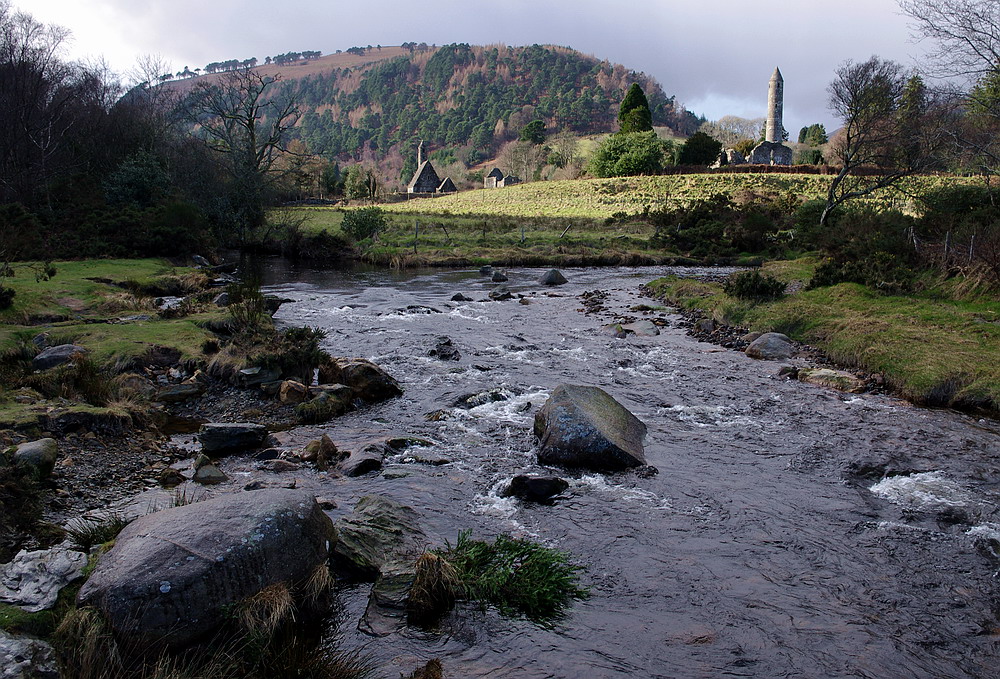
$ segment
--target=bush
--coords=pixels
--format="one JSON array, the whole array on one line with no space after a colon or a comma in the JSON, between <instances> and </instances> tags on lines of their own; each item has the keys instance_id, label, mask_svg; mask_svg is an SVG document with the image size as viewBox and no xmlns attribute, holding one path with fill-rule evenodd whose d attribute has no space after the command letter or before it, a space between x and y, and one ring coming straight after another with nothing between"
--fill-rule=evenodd
<instances>
[{"instance_id":1,"label":"bush","mask_svg":"<svg viewBox=\"0 0 1000 679\"><path fill-rule=\"evenodd\" d=\"M594 153L587 170L596 177L605 177L647 175L657 174L662 171L665 163L664 157L665 145L653 132L617 133L608 137Z\"/></svg>"},{"instance_id":2,"label":"bush","mask_svg":"<svg viewBox=\"0 0 1000 679\"><path fill-rule=\"evenodd\" d=\"M384 230L387 225L387 221L383 210L377 207L368 207L345 212L341 228L344 233L357 241L375 237L379 231Z\"/></svg>"},{"instance_id":3,"label":"bush","mask_svg":"<svg viewBox=\"0 0 1000 679\"><path fill-rule=\"evenodd\" d=\"M760 302L776 300L784 296L785 284L776 278L763 274L758 270L735 273L725 281L723 287L726 294L741 300Z\"/></svg>"},{"instance_id":4,"label":"bush","mask_svg":"<svg viewBox=\"0 0 1000 679\"><path fill-rule=\"evenodd\" d=\"M0 310L4 310L10 308L13 304L13 302L16 292L13 288L7 287L0 285Z\"/></svg>"}]
</instances>

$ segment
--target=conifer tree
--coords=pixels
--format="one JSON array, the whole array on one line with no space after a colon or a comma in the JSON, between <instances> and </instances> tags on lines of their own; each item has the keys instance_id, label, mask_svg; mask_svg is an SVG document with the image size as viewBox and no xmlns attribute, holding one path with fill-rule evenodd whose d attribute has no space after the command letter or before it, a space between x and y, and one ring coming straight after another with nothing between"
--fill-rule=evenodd
<instances>
[{"instance_id":1,"label":"conifer tree","mask_svg":"<svg viewBox=\"0 0 1000 679\"><path fill-rule=\"evenodd\" d=\"M633 83L622 101L618 118L621 133L643 132L653 130L652 119L648 101L642 89L637 83Z\"/></svg>"}]
</instances>

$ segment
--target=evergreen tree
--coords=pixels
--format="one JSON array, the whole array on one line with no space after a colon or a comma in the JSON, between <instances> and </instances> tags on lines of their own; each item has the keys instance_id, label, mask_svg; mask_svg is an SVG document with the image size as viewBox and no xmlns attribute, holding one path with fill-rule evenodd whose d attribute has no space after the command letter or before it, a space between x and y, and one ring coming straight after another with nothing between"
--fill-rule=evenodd
<instances>
[{"instance_id":1,"label":"evergreen tree","mask_svg":"<svg viewBox=\"0 0 1000 679\"><path fill-rule=\"evenodd\" d=\"M653 130L652 117L648 101L642 89L637 83L633 83L622 101L618 118L621 133L644 132Z\"/></svg>"}]
</instances>

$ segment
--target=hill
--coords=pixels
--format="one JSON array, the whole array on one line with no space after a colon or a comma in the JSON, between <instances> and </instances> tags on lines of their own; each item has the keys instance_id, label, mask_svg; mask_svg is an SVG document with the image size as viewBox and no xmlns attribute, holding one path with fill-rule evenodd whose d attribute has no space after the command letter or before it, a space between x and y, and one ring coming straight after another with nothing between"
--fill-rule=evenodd
<instances>
[{"instance_id":1,"label":"hill","mask_svg":"<svg viewBox=\"0 0 1000 679\"><path fill-rule=\"evenodd\" d=\"M685 136L696 130L700 121L676 102L649 76L566 47L532 45L527 47L451 45L430 47L411 45L399 47L352 48L352 52L295 61L282 65L263 65L256 68L281 78L278 97L294 97L303 114L294 134L307 151L337 163L365 161L378 165L384 177L393 178L413 173L416 144L421 140L444 161L472 166L494 156L503 143L517 138L523 126L534 119L543 120L549 133L564 130L579 134L597 134L615 131L618 107L626 89L635 81L643 87L650 102L654 124ZM186 88L210 75L173 82L172 86Z\"/></svg>"}]
</instances>

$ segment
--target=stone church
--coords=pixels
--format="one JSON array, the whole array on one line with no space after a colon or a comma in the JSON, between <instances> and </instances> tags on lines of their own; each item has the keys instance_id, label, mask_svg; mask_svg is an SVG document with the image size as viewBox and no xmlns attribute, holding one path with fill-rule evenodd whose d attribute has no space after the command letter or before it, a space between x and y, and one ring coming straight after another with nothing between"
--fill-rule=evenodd
<instances>
[{"instance_id":1,"label":"stone church","mask_svg":"<svg viewBox=\"0 0 1000 679\"><path fill-rule=\"evenodd\" d=\"M422 140L418 145L417 156L417 169L407 187L407 194L428 194L451 193L456 192L457 188L451 178L447 177L443 180L439 177L430 160L424 160L424 144Z\"/></svg>"}]
</instances>

